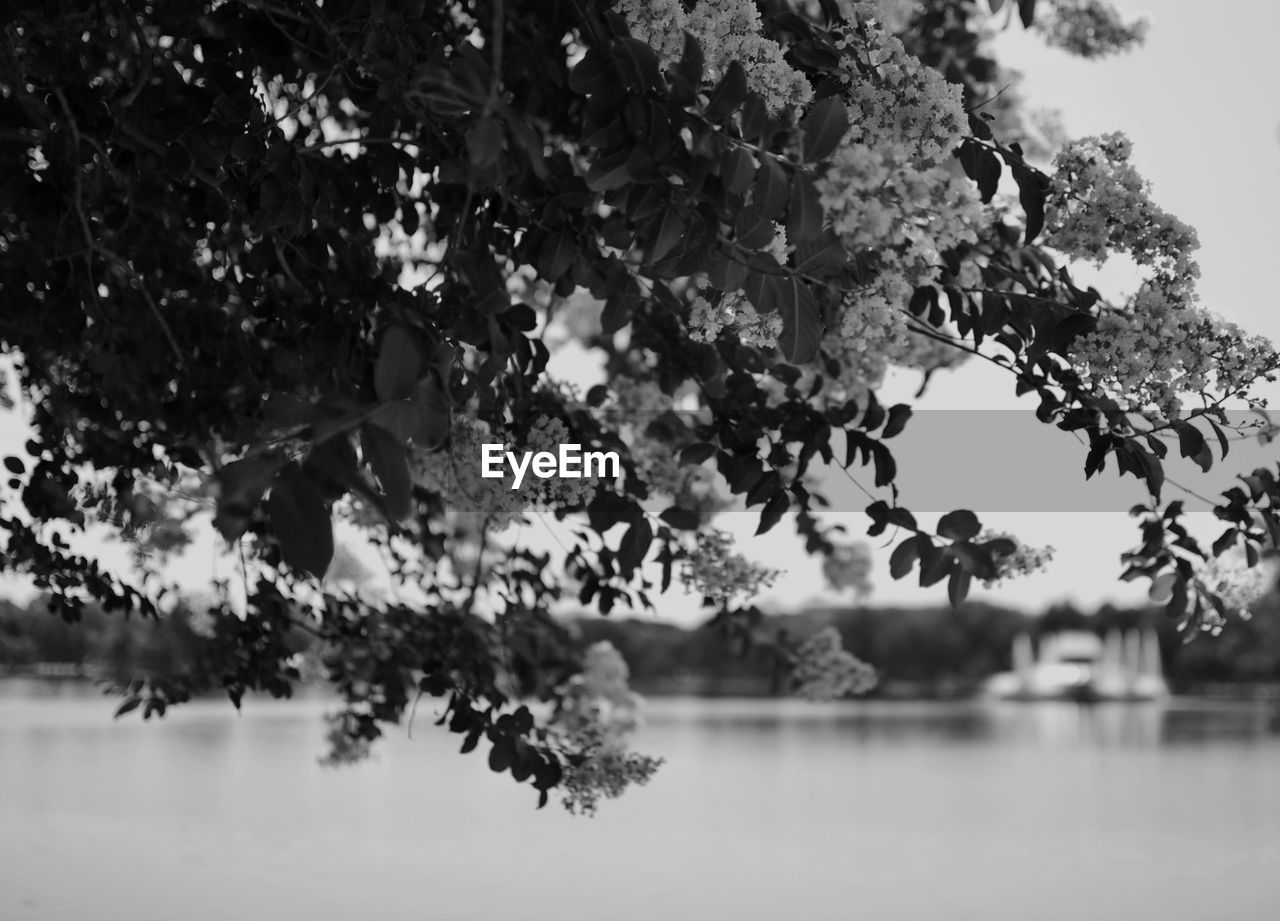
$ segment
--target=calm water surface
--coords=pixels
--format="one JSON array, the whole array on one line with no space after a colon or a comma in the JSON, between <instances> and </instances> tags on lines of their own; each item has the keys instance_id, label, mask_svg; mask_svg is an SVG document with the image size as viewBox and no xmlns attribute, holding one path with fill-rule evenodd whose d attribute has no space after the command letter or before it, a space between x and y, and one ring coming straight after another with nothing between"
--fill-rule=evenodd
<instances>
[{"instance_id":1,"label":"calm water surface","mask_svg":"<svg viewBox=\"0 0 1280 921\"><path fill-rule=\"evenodd\" d=\"M189 704L161 722L111 721L109 702L77 693L36 695L14 683L0 686L0 919L131 919L464 919L585 921L893 919L1263 921L1280 917L1280 744L1264 707L1186 703L1114 706L856 703L826 706L774 701L654 701L637 748L669 759L651 786L604 805L596 819L572 819L554 803L537 813L532 790L488 773L481 753L460 757L457 738L431 725L430 711L420 708L415 736L389 738L374 763L336 771L319 768L324 702L247 702L242 716L221 702Z\"/></svg>"}]
</instances>

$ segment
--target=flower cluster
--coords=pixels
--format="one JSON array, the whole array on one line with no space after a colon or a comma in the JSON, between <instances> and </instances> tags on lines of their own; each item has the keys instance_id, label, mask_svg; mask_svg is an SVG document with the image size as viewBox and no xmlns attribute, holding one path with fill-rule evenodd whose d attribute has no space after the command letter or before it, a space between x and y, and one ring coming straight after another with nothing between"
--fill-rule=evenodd
<instances>
[{"instance_id":1,"label":"flower cluster","mask_svg":"<svg viewBox=\"0 0 1280 921\"><path fill-rule=\"evenodd\" d=\"M1048 45L1087 59L1098 58L1130 50L1143 42L1150 23L1143 17L1127 23L1112 5L1104 0L1052 0L1046 9L1038 11L1034 26Z\"/></svg>"},{"instance_id":2,"label":"flower cluster","mask_svg":"<svg viewBox=\"0 0 1280 921\"><path fill-rule=\"evenodd\" d=\"M852 125L816 185L824 211L848 252L865 261L874 274L869 284L846 294L839 323L833 324L824 346L841 363L843 388L850 393L878 384L889 364L910 365L920 346L910 333L902 309L917 286L934 277L941 252L977 238L975 229L984 223L984 210L974 189L947 164L967 125L960 89L908 53L901 42L876 23L877 6L859 2L851 7L858 26L840 40L848 63L842 79Z\"/></svg>"},{"instance_id":3,"label":"flower cluster","mask_svg":"<svg viewBox=\"0 0 1280 921\"><path fill-rule=\"evenodd\" d=\"M718 529L697 532L695 547L684 562L680 578L687 590L695 590L718 604L727 603L738 597L751 598L763 588L771 586L780 572L758 565L732 549L732 539L728 533Z\"/></svg>"},{"instance_id":4,"label":"flower cluster","mask_svg":"<svg viewBox=\"0 0 1280 921\"><path fill-rule=\"evenodd\" d=\"M908 52L901 41L877 23L878 6L873 3L855 3L852 8L859 26L838 43L854 65L846 68L844 97L850 108L850 127L845 144L862 144L873 147L888 143L905 145L910 160L921 168L945 162L966 132L968 123L960 85L948 83L943 75Z\"/></svg>"},{"instance_id":5,"label":"flower cluster","mask_svg":"<svg viewBox=\"0 0 1280 921\"><path fill-rule=\"evenodd\" d=\"M744 292L738 290L722 294L714 305L706 296L698 295L691 308L689 322L690 337L697 342L713 342L725 328L731 329L736 339L746 345L767 349L775 347L782 330L782 319L778 313L760 315L746 298Z\"/></svg>"},{"instance_id":6,"label":"flower cluster","mask_svg":"<svg viewBox=\"0 0 1280 921\"><path fill-rule=\"evenodd\" d=\"M1245 618L1251 617L1251 608L1267 594L1275 589L1280 569L1275 558L1265 559L1251 568L1240 555L1233 554L1195 561L1196 577L1203 588L1221 599L1227 612ZM1214 607L1206 606L1202 628L1216 633L1225 623Z\"/></svg>"},{"instance_id":7,"label":"flower cluster","mask_svg":"<svg viewBox=\"0 0 1280 921\"><path fill-rule=\"evenodd\" d=\"M1247 335L1242 329L1203 310L1191 289L1147 280L1131 299L1125 311L1103 313L1095 330L1073 343L1071 358L1086 385L1116 401L1125 410L1143 413L1155 421L1179 418L1181 411L1181 395L1217 391L1241 396L1260 378L1270 380L1280 361L1273 345L1263 337Z\"/></svg>"},{"instance_id":8,"label":"flower cluster","mask_svg":"<svg viewBox=\"0 0 1280 921\"><path fill-rule=\"evenodd\" d=\"M1198 244L1195 231L1151 202L1146 183L1130 162L1131 144L1123 134L1115 133L1069 143L1055 159L1054 187L1045 211L1050 244L1069 256L1102 262L1111 253L1125 253L1152 272L1123 310L1103 312L1095 330L1073 343L1071 358L1087 384L1130 411L1141 412L1153 419L1178 418L1182 394L1202 393L1215 386L1224 394L1240 394L1257 379L1267 377L1280 363L1274 348L1264 338L1247 336L1239 328L1212 315L1199 304L1194 285L1200 270L1192 255Z\"/></svg>"},{"instance_id":9,"label":"flower cluster","mask_svg":"<svg viewBox=\"0 0 1280 921\"><path fill-rule=\"evenodd\" d=\"M639 709L644 701L628 687L629 670L619 652L607 641L594 644L586 651L582 673L573 678L561 696L559 708L549 727L575 754L571 755L559 788L565 807L570 813L593 814L601 797L616 798L630 785L647 783L663 760L638 754L627 750L627 737L639 726Z\"/></svg>"},{"instance_id":10,"label":"flower cluster","mask_svg":"<svg viewBox=\"0 0 1280 921\"><path fill-rule=\"evenodd\" d=\"M844 649L839 632L833 627L826 627L809 636L797 649L790 674L793 692L806 699L814 701L836 700L849 694L865 693L875 685L877 678L874 668L860 660Z\"/></svg>"},{"instance_id":11,"label":"flower cluster","mask_svg":"<svg viewBox=\"0 0 1280 921\"><path fill-rule=\"evenodd\" d=\"M703 0L687 13L680 0L620 0L616 8L624 17L633 35L653 47L663 61L669 63L679 60L683 50L684 32L691 32L703 50L706 80L717 82L733 61L739 62L745 70L750 88L761 96L769 110L774 113L801 108L812 99L812 89L805 77L786 62L783 48L776 42L763 36L760 14L754 0Z\"/></svg>"},{"instance_id":12,"label":"flower cluster","mask_svg":"<svg viewBox=\"0 0 1280 921\"><path fill-rule=\"evenodd\" d=\"M830 167L817 183L822 205L847 250L865 255L875 268L875 277L865 286L845 295L839 325L834 325L827 346L835 355L849 354L844 383L877 385L889 363L912 367L921 348L917 337L910 335L904 308L916 287L934 278L942 251L977 239L975 229L983 220L983 207L971 185L942 167L918 168L909 160L902 144L885 144L878 147L845 144L834 156Z\"/></svg>"},{"instance_id":13,"label":"flower cluster","mask_svg":"<svg viewBox=\"0 0 1280 921\"><path fill-rule=\"evenodd\" d=\"M1112 253L1128 253L1139 266L1151 266L1159 277L1184 285L1199 276L1199 267L1191 256L1199 246L1195 230L1163 210L1150 199L1148 184L1131 163L1132 144L1123 133L1087 137L1067 144L1055 157L1051 191L1046 203L1047 241L1067 256L1101 263Z\"/></svg>"},{"instance_id":14,"label":"flower cluster","mask_svg":"<svg viewBox=\"0 0 1280 921\"><path fill-rule=\"evenodd\" d=\"M1006 581L1043 570L1052 559L1055 549L1051 546L1036 548L1025 545L1011 534L986 529L977 538L978 543L1000 539L1009 540L1017 545L1013 552L996 555L997 577L983 582L985 588L992 588Z\"/></svg>"}]
</instances>

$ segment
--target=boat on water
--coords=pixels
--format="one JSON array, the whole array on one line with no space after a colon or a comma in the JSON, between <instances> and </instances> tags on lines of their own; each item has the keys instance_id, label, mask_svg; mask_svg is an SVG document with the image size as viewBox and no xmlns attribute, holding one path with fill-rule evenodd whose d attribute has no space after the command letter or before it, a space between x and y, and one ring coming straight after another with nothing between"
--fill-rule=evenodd
<instances>
[{"instance_id":1,"label":"boat on water","mask_svg":"<svg viewBox=\"0 0 1280 921\"><path fill-rule=\"evenodd\" d=\"M1037 647L1028 633L1015 637L1012 652L1013 671L993 675L985 685L988 696L1014 700L1072 700L1084 702L1156 700L1168 696L1157 635L1154 630L1135 630L1125 633L1115 630L1103 638L1086 631L1067 631L1041 636Z\"/></svg>"}]
</instances>

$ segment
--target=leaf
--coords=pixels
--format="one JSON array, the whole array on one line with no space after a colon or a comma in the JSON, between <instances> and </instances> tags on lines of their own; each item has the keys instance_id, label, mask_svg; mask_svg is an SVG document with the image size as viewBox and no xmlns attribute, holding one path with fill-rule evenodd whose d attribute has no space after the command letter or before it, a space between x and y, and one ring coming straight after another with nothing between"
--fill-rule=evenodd
<instances>
[{"instance_id":1,"label":"leaf","mask_svg":"<svg viewBox=\"0 0 1280 921\"><path fill-rule=\"evenodd\" d=\"M602 52L591 48L577 65L570 72L568 81L570 89L582 95L592 95L608 87L613 82L608 60Z\"/></svg>"},{"instance_id":2,"label":"leaf","mask_svg":"<svg viewBox=\"0 0 1280 921\"><path fill-rule=\"evenodd\" d=\"M896 404L888 409L888 420L881 434L881 439L890 439L901 433L905 427L912 414L912 408L905 404Z\"/></svg>"},{"instance_id":3,"label":"leaf","mask_svg":"<svg viewBox=\"0 0 1280 921\"><path fill-rule=\"evenodd\" d=\"M773 283L779 288L779 308L784 326L778 340L778 346L789 363L799 365L811 361L817 354L823 330L816 299L807 285L793 276L789 275Z\"/></svg>"},{"instance_id":4,"label":"leaf","mask_svg":"<svg viewBox=\"0 0 1280 921\"><path fill-rule=\"evenodd\" d=\"M117 708L114 713L114 718L118 718L130 712L135 709L142 703L142 699L137 697L129 697L122 702Z\"/></svg>"},{"instance_id":5,"label":"leaf","mask_svg":"<svg viewBox=\"0 0 1280 921\"><path fill-rule=\"evenodd\" d=\"M726 151L720 159L720 171L721 181L726 191L736 195L746 190L756 175L757 167L756 161L746 149L739 147L733 147Z\"/></svg>"},{"instance_id":6,"label":"leaf","mask_svg":"<svg viewBox=\"0 0 1280 921\"><path fill-rule=\"evenodd\" d=\"M1214 556L1220 556L1233 546L1238 541L1240 534L1239 530L1232 528L1223 532L1214 542L1212 546L1212 551Z\"/></svg>"},{"instance_id":7,"label":"leaf","mask_svg":"<svg viewBox=\"0 0 1280 921\"><path fill-rule=\"evenodd\" d=\"M700 524L700 516L694 511L676 506L671 506L658 516L666 523L677 530L696 530Z\"/></svg>"},{"instance_id":8,"label":"leaf","mask_svg":"<svg viewBox=\"0 0 1280 921\"><path fill-rule=\"evenodd\" d=\"M889 486L896 479L897 467L896 462L890 450L881 441L871 441L871 451L875 467L875 475L874 482L877 487Z\"/></svg>"},{"instance_id":9,"label":"leaf","mask_svg":"<svg viewBox=\"0 0 1280 921\"><path fill-rule=\"evenodd\" d=\"M264 458L252 458L239 460L225 466L217 475L219 494L214 522L215 527L226 540L233 541L240 537L249 526L249 515L259 502L280 465L280 461Z\"/></svg>"},{"instance_id":10,"label":"leaf","mask_svg":"<svg viewBox=\"0 0 1280 921\"><path fill-rule=\"evenodd\" d=\"M704 56L699 43L692 33L685 30L684 35L684 44L682 57L678 65L678 72L695 90L701 84L704 68Z\"/></svg>"},{"instance_id":11,"label":"leaf","mask_svg":"<svg viewBox=\"0 0 1280 921\"><path fill-rule=\"evenodd\" d=\"M786 225L788 242L794 245L817 236L822 230L825 217L818 193L811 180L805 176L796 176L792 183Z\"/></svg>"},{"instance_id":12,"label":"leaf","mask_svg":"<svg viewBox=\"0 0 1280 921\"><path fill-rule=\"evenodd\" d=\"M635 293L628 291L618 291L608 297L602 310L600 320L603 332L610 335L619 331L629 323L634 312L640 301L640 297Z\"/></svg>"},{"instance_id":13,"label":"leaf","mask_svg":"<svg viewBox=\"0 0 1280 921\"><path fill-rule=\"evenodd\" d=\"M765 505L762 511L759 525L755 534L758 536L771 530L780 520L789 507L789 498L785 492L778 492Z\"/></svg>"},{"instance_id":14,"label":"leaf","mask_svg":"<svg viewBox=\"0 0 1280 921\"><path fill-rule=\"evenodd\" d=\"M959 158L965 172L978 186L982 202L989 203L998 189L998 185L1002 170L1001 162L991 150L981 144L970 141L963 144L960 149Z\"/></svg>"},{"instance_id":15,"label":"leaf","mask_svg":"<svg viewBox=\"0 0 1280 921\"><path fill-rule=\"evenodd\" d=\"M489 753L488 764L491 770L496 773L504 773L511 765L513 750L511 741L506 735L500 735L494 743Z\"/></svg>"},{"instance_id":16,"label":"leaf","mask_svg":"<svg viewBox=\"0 0 1280 921\"><path fill-rule=\"evenodd\" d=\"M849 127L849 116L843 104L837 97L830 96L816 102L801 122L804 161L810 163L818 163L828 158L837 148Z\"/></svg>"},{"instance_id":17,"label":"leaf","mask_svg":"<svg viewBox=\"0 0 1280 921\"><path fill-rule=\"evenodd\" d=\"M684 219L675 207L667 207L656 221L657 228L650 243L650 249L644 264L651 265L661 260L673 250L685 234L687 225Z\"/></svg>"},{"instance_id":18,"label":"leaf","mask_svg":"<svg viewBox=\"0 0 1280 921\"><path fill-rule=\"evenodd\" d=\"M1023 26L1029 28L1032 24L1034 20L1034 16L1036 0L1018 0L1019 13Z\"/></svg>"},{"instance_id":19,"label":"leaf","mask_svg":"<svg viewBox=\"0 0 1280 921\"><path fill-rule=\"evenodd\" d=\"M1212 419L1207 419L1208 423L1218 439L1221 451L1221 456L1225 459L1228 454L1229 448L1229 443L1227 438L1221 427Z\"/></svg>"},{"instance_id":20,"label":"leaf","mask_svg":"<svg viewBox=\"0 0 1280 921\"><path fill-rule=\"evenodd\" d=\"M379 400L388 401L408 398L421 374L425 357L414 339L412 331L403 326L393 324L383 335L374 374L375 392Z\"/></svg>"},{"instance_id":21,"label":"leaf","mask_svg":"<svg viewBox=\"0 0 1280 921\"><path fill-rule=\"evenodd\" d=\"M568 271L577 252L577 242L569 227L563 227L555 234L547 238L539 253L537 267L540 275L547 281L556 281Z\"/></svg>"},{"instance_id":22,"label":"leaf","mask_svg":"<svg viewBox=\"0 0 1280 921\"><path fill-rule=\"evenodd\" d=\"M623 38L614 47L614 58L625 83L643 92L662 86L658 55L647 43L635 38Z\"/></svg>"},{"instance_id":23,"label":"leaf","mask_svg":"<svg viewBox=\"0 0 1280 921\"><path fill-rule=\"evenodd\" d=\"M418 412L418 424L412 438L416 446L428 451L439 447L448 437L451 425L451 407L448 395L433 376L428 376L420 382L415 389L413 402Z\"/></svg>"},{"instance_id":24,"label":"leaf","mask_svg":"<svg viewBox=\"0 0 1280 921\"><path fill-rule=\"evenodd\" d=\"M263 408L263 422L269 430L278 431L290 429L313 422L316 414L314 405L294 394L279 392L270 395Z\"/></svg>"},{"instance_id":25,"label":"leaf","mask_svg":"<svg viewBox=\"0 0 1280 921\"><path fill-rule=\"evenodd\" d=\"M752 203L758 208L763 218L772 221L786 205L789 197L789 183L785 173L773 158L763 158L757 172L752 194Z\"/></svg>"},{"instance_id":26,"label":"leaf","mask_svg":"<svg viewBox=\"0 0 1280 921\"><path fill-rule=\"evenodd\" d=\"M501 155L504 143L504 132L501 124L497 119L490 117L483 117L466 133L466 139L469 161L473 169L484 170L494 165Z\"/></svg>"},{"instance_id":27,"label":"leaf","mask_svg":"<svg viewBox=\"0 0 1280 921\"><path fill-rule=\"evenodd\" d=\"M958 510L946 514L940 519L937 532L941 536L951 540L966 541L976 537L981 529L980 521L972 511L964 510Z\"/></svg>"},{"instance_id":28,"label":"leaf","mask_svg":"<svg viewBox=\"0 0 1280 921\"><path fill-rule=\"evenodd\" d=\"M408 517L412 508L412 481L404 443L385 429L375 425L365 425L361 431L361 441L366 462L376 478L386 498L386 507L389 514L395 521L403 521Z\"/></svg>"},{"instance_id":29,"label":"leaf","mask_svg":"<svg viewBox=\"0 0 1280 921\"><path fill-rule=\"evenodd\" d=\"M1024 241L1024 245L1029 245L1042 231L1045 218L1044 208L1048 181L1046 176L1016 165L1012 169L1015 180L1019 187L1019 200L1027 219Z\"/></svg>"},{"instance_id":30,"label":"leaf","mask_svg":"<svg viewBox=\"0 0 1280 921\"><path fill-rule=\"evenodd\" d=\"M741 247L752 250L758 250L770 244L775 236L775 230L772 222L756 204L745 206L736 216L734 225L736 241Z\"/></svg>"},{"instance_id":31,"label":"leaf","mask_svg":"<svg viewBox=\"0 0 1280 921\"><path fill-rule=\"evenodd\" d=\"M612 490L598 490L587 506L588 521L592 529L598 533L603 534L615 525L627 519L632 513L634 508L631 502Z\"/></svg>"},{"instance_id":32,"label":"leaf","mask_svg":"<svg viewBox=\"0 0 1280 921\"><path fill-rule=\"evenodd\" d=\"M626 185L632 178L629 165L631 153L630 149L623 148L593 161L587 172L585 179L587 186L592 190L597 192L613 190Z\"/></svg>"},{"instance_id":33,"label":"leaf","mask_svg":"<svg viewBox=\"0 0 1280 921\"><path fill-rule=\"evenodd\" d=\"M679 462L680 466L701 464L714 455L716 451L715 445L705 442L696 442L685 447L680 453Z\"/></svg>"},{"instance_id":34,"label":"leaf","mask_svg":"<svg viewBox=\"0 0 1280 921\"><path fill-rule=\"evenodd\" d=\"M1180 456L1195 459L1203 471L1207 471L1211 467L1212 457L1210 453L1207 463L1203 462L1204 453L1209 449L1202 433L1190 422L1178 422L1174 427L1179 439Z\"/></svg>"},{"instance_id":35,"label":"leaf","mask_svg":"<svg viewBox=\"0 0 1280 921\"><path fill-rule=\"evenodd\" d=\"M972 575L968 570L960 566L956 566L952 571L948 585L948 597L953 608L958 606L967 596L971 585Z\"/></svg>"},{"instance_id":36,"label":"leaf","mask_svg":"<svg viewBox=\"0 0 1280 921\"><path fill-rule=\"evenodd\" d=\"M731 459L727 471L723 471L731 491L735 495L747 492L764 476L763 466L759 458L754 456L738 456Z\"/></svg>"},{"instance_id":37,"label":"leaf","mask_svg":"<svg viewBox=\"0 0 1280 921\"><path fill-rule=\"evenodd\" d=\"M276 479L268 499L268 507L272 528L278 540L282 557L291 568L322 577L332 559L334 548L331 520L320 493L310 481L298 473L283 473Z\"/></svg>"},{"instance_id":38,"label":"leaf","mask_svg":"<svg viewBox=\"0 0 1280 921\"><path fill-rule=\"evenodd\" d=\"M647 519L642 517L632 523L621 539L618 551L618 564L623 577L628 577L640 566L648 552L653 539L652 529Z\"/></svg>"},{"instance_id":39,"label":"leaf","mask_svg":"<svg viewBox=\"0 0 1280 921\"><path fill-rule=\"evenodd\" d=\"M718 122L730 115L740 107L747 98L748 82L744 68L739 61L733 60L729 65L724 76L719 82L711 94L705 114L709 121Z\"/></svg>"},{"instance_id":40,"label":"leaf","mask_svg":"<svg viewBox=\"0 0 1280 921\"><path fill-rule=\"evenodd\" d=\"M418 407L411 401L397 401L380 406L370 419L371 424L382 428L398 439L402 443L412 438L419 429L421 417Z\"/></svg>"},{"instance_id":41,"label":"leaf","mask_svg":"<svg viewBox=\"0 0 1280 921\"><path fill-rule=\"evenodd\" d=\"M890 558L890 574L893 579L898 580L908 575L920 557L922 544L927 542L927 538L920 535L913 535L904 541L895 548Z\"/></svg>"},{"instance_id":42,"label":"leaf","mask_svg":"<svg viewBox=\"0 0 1280 921\"><path fill-rule=\"evenodd\" d=\"M25 466L19 458L12 456L6 456L4 459L4 466L9 472L16 475L22 475L25 471Z\"/></svg>"},{"instance_id":43,"label":"leaf","mask_svg":"<svg viewBox=\"0 0 1280 921\"><path fill-rule=\"evenodd\" d=\"M842 270L848 261L848 252L830 227L823 229L820 234L809 240L797 242L793 260L796 269L807 274L820 274L824 270Z\"/></svg>"},{"instance_id":44,"label":"leaf","mask_svg":"<svg viewBox=\"0 0 1280 921\"><path fill-rule=\"evenodd\" d=\"M767 107L763 99L758 93L749 92L747 99L743 106L740 122L743 140L754 142L761 139L768 133L772 132L776 126L769 116Z\"/></svg>"}]
</instances>

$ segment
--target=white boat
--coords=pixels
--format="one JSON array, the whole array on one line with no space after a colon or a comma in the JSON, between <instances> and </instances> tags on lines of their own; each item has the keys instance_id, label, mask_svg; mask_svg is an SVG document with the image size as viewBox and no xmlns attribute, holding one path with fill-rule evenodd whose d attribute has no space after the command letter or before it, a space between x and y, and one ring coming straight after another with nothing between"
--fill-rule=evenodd
<instances>
[{"instance_id":1,"label":"white boat","mask_svg":"<svg viewBox=\"0 0 1280 921\"><path fill-rule=\"evenodd\" d=\"M1158 639L1154 630L1141 631L1134 629L1125 634L1113 629L1104 640L1091 632L1067 631L1041 636L1038 652L1029 634L1020 634L1015 638L1012 651L1013 671L994 675L986 683L985 690L988 695L1004 699L1101 701L1108 700L1152 700L1167 696L1168 689L1164 679Z\"/></svg>"}]
</instances>

